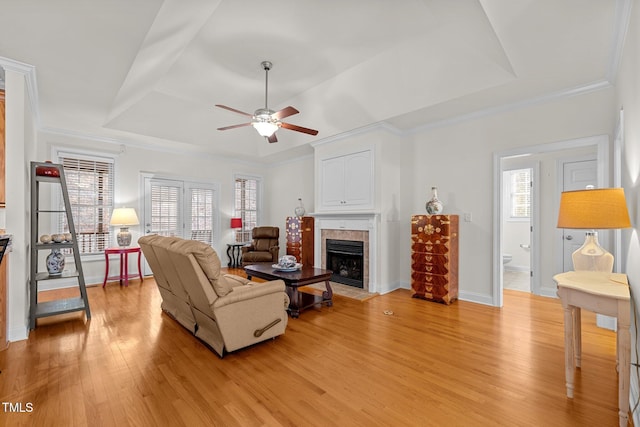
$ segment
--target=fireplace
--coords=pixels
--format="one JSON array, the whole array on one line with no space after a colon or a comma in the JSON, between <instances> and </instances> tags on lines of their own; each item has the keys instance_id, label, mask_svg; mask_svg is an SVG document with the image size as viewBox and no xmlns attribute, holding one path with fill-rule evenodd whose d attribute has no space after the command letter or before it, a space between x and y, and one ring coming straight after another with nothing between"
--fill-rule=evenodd
<instances>
[{"instance_id":1,"label":"fireplace","mask_svg":"<svg viewBox=\"0 0 640 427\"><path fill-rule=\"evenodd\" d=\"M364 272L363 268L364 260L364 243L360 241L331 239L327 239L325 244L326 248L326 268L333 271L331 281L359 288L364 288Z\"/></svg>"},{"instance_id":2,"label":"fireplace","mask_svg":"<svg viewBox=\"0 0 640 427\"><path fill-rule=\"evenodd\" d=\"M336 240L360 242L362 245L363 257L360 269L362 273L362 286L358 288L371 293L380 292L378 281L379 274L376 249L377 233L379 225L379 215L374 213L314 213L315 221L315 252L314 263L324 269L331 269L327 265L327 240Z\"/></svg>"}]
</instances>

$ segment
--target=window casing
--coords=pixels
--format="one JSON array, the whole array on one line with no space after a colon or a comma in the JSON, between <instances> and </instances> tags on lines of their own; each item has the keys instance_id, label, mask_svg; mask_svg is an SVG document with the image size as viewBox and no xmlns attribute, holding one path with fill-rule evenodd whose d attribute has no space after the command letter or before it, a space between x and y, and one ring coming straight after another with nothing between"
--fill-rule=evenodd
<instances>
[{"instance_id":1,"label":"window casing","mask_svg":"<svg viewBox=\"0 0 640 427\"><path fill-rule=\"evenodd\" d=\"M57 156L58 162L63 165L73 220L80 254L101 254L109 245L112 231L109 224L114 202L114 174L115 159L108 157L59 151ZM69 232L66 215L58 215L57 228L59 233ZM58 196L60 209L64 210L64 199Z\"/></svg>"},{"instance_id":2,"label":"window casing","mask_svg":"<svg viewBox=\"0 0 640 427\"><path fill-rule=\"evenodd\" d=\"M239 243L251 241L251 237L252 229L258 225L260 213L259 209L260 205L260 196L261 182L260 178L244 176L235 176L234 204L235 208L235 216L242 218L242 228L235 231L235 241Z\"/></svg>"}]
</instances>

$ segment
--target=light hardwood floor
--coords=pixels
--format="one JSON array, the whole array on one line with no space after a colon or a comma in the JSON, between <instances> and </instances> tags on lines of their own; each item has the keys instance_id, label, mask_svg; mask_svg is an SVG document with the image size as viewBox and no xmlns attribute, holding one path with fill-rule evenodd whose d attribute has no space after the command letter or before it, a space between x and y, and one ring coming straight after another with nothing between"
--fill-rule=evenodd
<instances>
[{"instance_id":1,"label":"light hardwood floor","mask_svg":"<svg viewBox=\"0 0 640 427\"><path fill-rule=\"evenodd\" d=\"M335 296L334 306L306 311L297 319L290 319L285 335L220 358L160 310L160 296L152 279L122 288L115 283L87 289L93 316L86 324L76 313L63 319L43 318L28 340L14 343L0 354L0 401L32 405L32 412L6 413L0 406L0 425L15 426L149 426L273 426L617 426L617 381L615 359L615 333L595 327L595 317L584 311L582 368L576 375L575 399L565 398L562 309L557 300L506 290L502 309L461 301L450 306L414 299L409 291L401 290L360 302Z\"/></svg>"}]
</instances>

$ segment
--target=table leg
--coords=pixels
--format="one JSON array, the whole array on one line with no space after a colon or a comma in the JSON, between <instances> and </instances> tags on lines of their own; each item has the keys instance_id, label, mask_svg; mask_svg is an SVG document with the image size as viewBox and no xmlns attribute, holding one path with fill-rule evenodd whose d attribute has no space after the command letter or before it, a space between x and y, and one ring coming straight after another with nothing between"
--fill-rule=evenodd
<instances>
[{"instance_id":1,"label":"table leg","mask_svg":"<svg viewBox=\"0 0 640 427\"><path fill-rule=\"evenodd\" d=\"M121 253L120 256L120 270L119 281L121 287L123 284L123 268L124 268L123 264L124 254Z\"/></svg>"},{"instance_id":2,"label":"table leg","mask_svg":"<svg viewBox=\"0 0 640 427\"><path fill-rule=\"evenodd\" d=\"M301 306L300 299L301 295L300 294L297 286L293 286L288 289L291 289L289 311L292 318L298 318L300 313L300 304Z\"/></svg>"},{"instance_id":3,"label":"table leg","mask_svg":"<svg viewBox=\"0 0 640 427\"><path fill-rule=\"evenodd\" d=\"M581 307L574 307L574 314L573 318L574 322L574 349L575 361L576 367L581 368Z\"/></svg>"},{"instance_id":4,"label":"table leg","mask_svg":"<svg viewBox=\"0 0 640 427\"><path fill-rule=\"evenodd\" d=\"M241 247L239 246L235 248L234 247L233 255L234 253L234 258L233 265L234 263L234 268L236 268L240 267L241 263Z\"/></svg>"},{"instance_id":5,"label":"table leg","mask_svg":"<svg viewBox=\"0 0 640 427\"><path fill-rule=\"evenodd\" d=\"M572 306L564 306L564 327L565 349L565 372L567 393L567 397L573 398L574 394L575 357L574 352L574 318L575 308Z\"/></svg>"},{"instance_id":6,"label":"table leg","mask_svg":"<svg viewBox=\"0 0 640 427\"><path fill-rule=\"evenodd\" d=\"M105 287L107 282L109 270L109 256L106 252L105 255L105 263L106 267L105 276L103 284L103 288Z\"/></svg>"},{"instance_id":7,"label":"table leg","mask_svg":"<svg viewBox=\"0 0 640 427\"><path fill-rule=\"evenodd\" d=\"M630 354L631 350L630 337L630 315L628 305L618 308L617 335L617 356L618 360L619 402L619 426L626 427L628 422L629 401L630 379Z\"/></svg>"},{"instance_id":8,"label":"table leg","mask_svg":"<svg viewBox=\"0 0 640 427\"><path fill-rule=\"evenodd\" d=\"M332 296L333 294L332 289L330 285L330 281L328 279L326 282L325 280L326 291L323 292L323 301L326 302L327 306L330 307L333 305L332 300Z\"/></svg>"},{"instance_id":9,"label":"table leg","mask_svg":"<svg viewBox=\"0 0 640 427\"><path fill-rule=\"evenodd\" d=\"M129 256L126 252L124 255L124 283L127 288L128 286L129 275L128 260Z\"/></svg>"},{"instance_id":10,"label":"table leg","mask_svg":"<svg viewBox=\"0 0 640 427\"><path fill-rule=\"evenodd\" d=\"M138 273L141 283L144 281L143 277L141 273L141 251L138 251Z\"/></svg>"},{"instance_id":11,"label":"table leg","mask_svg":"<svg viewBox=\"0 0 640 427\"><path fill-rule=\"evenodd\" d=\"M229 261L228 266L230 269L233 265L233 259L232 250L232 246L228 246L227 250L227 254Z\"/></svg>"}]
</instances>

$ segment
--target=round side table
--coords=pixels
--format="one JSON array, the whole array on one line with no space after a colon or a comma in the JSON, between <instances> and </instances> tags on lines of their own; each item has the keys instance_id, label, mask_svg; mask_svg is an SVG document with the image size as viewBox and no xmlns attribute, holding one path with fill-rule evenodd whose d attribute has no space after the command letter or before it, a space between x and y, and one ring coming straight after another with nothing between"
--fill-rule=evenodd
<instances>
[{"instance_id":1,"label":"round side table","mask_svg":"<svg viewBox=\"0 0 640 427\"><path fill-rule=\"evenodd\" d=\"M227 255L229 259L228 268L237 268L241 266L242 255L241 251L241 247L246 245L246 243L231 243L227 245Z\"/></svg>"},{"instance_id":2,"label":"round side table","mask_svg":"<svg viewBox=\"0 0 640 427\"><path fill-rule=\"evenodd\" d=\"M107 281L114 280L119 280L121 286L128 286L129 279L139 277L142 283L143 277L141 273L141 247L118 247L116 248L109 248L105 249L105 257L106 265L105 276L103 284L103 289L106 285ZM120 255L120 267L119 276L108 276L109 272L109 255ZM129 275L128 262L128 255L138 253L138 275Z\"/></svg>"}]
</instances>

